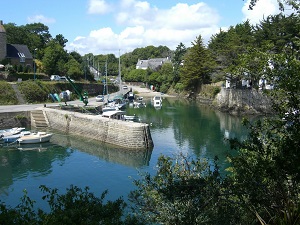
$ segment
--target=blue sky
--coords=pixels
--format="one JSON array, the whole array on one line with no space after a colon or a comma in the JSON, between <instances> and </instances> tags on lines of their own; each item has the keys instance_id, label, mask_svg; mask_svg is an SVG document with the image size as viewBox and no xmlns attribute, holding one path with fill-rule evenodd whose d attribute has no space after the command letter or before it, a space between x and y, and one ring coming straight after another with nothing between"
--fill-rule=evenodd
<instances>
[{"instance_id":1,"label":"blue sky","mask_svg":"<svg viewBox=\"0 0 300 225\"><path fill-rule=\"evenodd\" d=\"M10 1L2 1L1 6L0 19L4 24L9 22L14 23L19 26L31 23L40 22L48 26L51 34L54 38L57 34L62 34L68 41L66 48L69 52L74 50L83 55L88 53L99 54L114 54L118 56L120 50L121 54L132 51L136 48L145 47L149 45L159 46L160 45L167 46L174 51L181 41L187 47L191 46L191 42L195 40L197 36L201 35L206 44L212 35L217 33L221 28L225 30L230 26L235 25L249 19L251 23L255 24L265 16L278 13L278 9L277 0L260 0L257 6L253 11L248 11L249 0L204 0L200 1L194 0L87 0L32 0L28 1L20 0L16 0L13 5Z\"/></svg>"}]
</instances>

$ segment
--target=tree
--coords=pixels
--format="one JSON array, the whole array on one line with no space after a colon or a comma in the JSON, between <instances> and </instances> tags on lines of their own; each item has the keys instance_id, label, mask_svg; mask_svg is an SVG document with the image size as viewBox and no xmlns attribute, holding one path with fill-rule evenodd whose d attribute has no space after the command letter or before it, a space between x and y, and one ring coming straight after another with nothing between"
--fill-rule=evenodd
<instances>
[{"instance_id":1,"label":"tree","mask_svg":"<svg viewBox=\"0 0 300 225\"><path fill-rule=\"evenodd\" d=\"M204 47L203 41L200 35L193 43L192 41L192 46L187 53L184 58L184 64L180 73L180 80L184 85L186 90L188 90L196 92L202 84L209 83L210 79L210 75L215 65L215 61L213 59L209 50Z\"/></svg>"},{"instance_id":2,"label":"tree","mask_svg":"<svg viewBox=\"0 0 300 225\"><path fill-rule=\"evenodd\" d=\"M297 10L299 9L299 0L276 0L278 1L279 9L282 11L284 11L285 7L285 5L288 5ZM256 3L260 0L250 0L249 7L250 11L251 10L255 7Z\"/></svg>"},{"instance_id":3,"label":"tree","mask_svg":"<svg viewBox=\"0 0 300 225\"><path fill-rule=\"evenodd\" d=\"M216 67L214 72L215 80L222 80L226 79L229 75L232 80L231 74L232 76L233 71L238 64L239 56L247 52L249 47L253 48L255 45L255 40L253 34L253 29L248 20L246 22L232 26L226 31L221 30L216 34L211 37L208 47L211 51L217 63L217 67Z\"/></svg>"},{"instance_id":4,"label":"tree","mask_svg":"<svg viewBox=\"0 0 300 225\"><path fill-rule=\"evenodd\" d=\"M59 44L64 48L66 43L69 41L63 37L65 36L61 35L63 34L59 34L54 38L54 42L55 41Z\"/></svg>"},{"instance_id":5,"label":"tree","mask_svg":"<svg viewBox=\"0 0 300 225\"><path fill-rule=\"evenodd\" d=\"M137 187L137 190L131 192L129 198L135 205L136 213L143 218L147 218L149 223L153 224L174 224L178 225L183 224L230 224L230 221L234 222L234 209L227 204L226 196L222 190L223 183L216 165L213 170L205 160L187 158L182 154L175 158L160 156L158 160L156 174L153 176L147 173L142 175L143 179L133 181Z\"/></svg>"},{"instance_id":6,"label":"tree","mask_svg":"<svg viewBox=\"0 0 300 225\"><path fill-rule=\"evenodd\" d=\"M57 44L55 41L51 41L45 49L45 53L43 58L42 60L44 67L45 73L49 75L54 74L64 74L66 73L64 65L68 60L68 56L67 52L63 49L61 45Z\"/></svg>"},{"instance_id":7,"label":"tree","mask_svg":"<svg viewBox=\"0 0 300 225\"><path fill-rule=\"evenodd\" d=\"M268 93L273 100L273 107L275 114L273 117L259 121L255 124L246 123L250 130L249 138L243 142L239 142L235 140L231 141L233 148L238 150L238 155L231 158L231 168L232 174L229 178L232 184L231 188L243 206L249 208L253 216L272 224L299 224L300 220L300 201L299 197L300 189L300 170L299 166L300 154L300 86L300 76L299 74L300 64L299 60L292 55L283 53L284 54L270 54L268 58L272 61L273 68L265 72L268 80L273 81L275 89Z\"/></svg>"},{"instance_id":8,"label":"tree","mask_svg":"<svg viewBox=\"0 0 300 225\"><path fill-rule=\"evenodd\" d=\"M294 51L290 53L292 54L299 52L299 38L300 38L299 34L300 30L299 23L299 16L293 14L286 16L282 14L275 15L269 16L257 25L254 30L254 35L259 48L268 50L274 53L280 53L284 50L285 51Z\"/></svg>"},{"instance_id":9,"label":"tree","mask_svg":"<svg viewBox=\"0 0 300 225\"><path fill-rule=\"evenodd\" d=\"M125 210L126 204L123 199L120 198L114 201L106 201L104 204L104 199L107 195L107 191L103 192L99 198L90 192L88 186L83 190L75 186L68 188L65 194L58 194L58 189L52 189L42 185L39 189L44 193L43 200L47 200L50 208L50 212L46 212L40 209L36 211L34 209L34 201L27 196L27 192L25 192L20 204L16 208L12 209L8 207L4 204L0 202L0 223L3 225L17 224L26 225L45 224L43 225L66 224L64 225L73 224L98 224L111 225L142 224L137 219L130 215L125 215Z\"/></svg>"},{"instance_id":10,"label":"tree","mask_svg":"<svg viewBox=\"0 0 300 225\"><path fill-rule=\"evenodd\" d=\"M179 73L180 73L180 69L184 63L184 57L187 51L187 50L184 44L182 43L180 43L177 47L174 53L174 58L173 56L172 61L174 68L174 75L173 82L176 83L178 82L180 78Z\"/></svg>"}]
</instances>

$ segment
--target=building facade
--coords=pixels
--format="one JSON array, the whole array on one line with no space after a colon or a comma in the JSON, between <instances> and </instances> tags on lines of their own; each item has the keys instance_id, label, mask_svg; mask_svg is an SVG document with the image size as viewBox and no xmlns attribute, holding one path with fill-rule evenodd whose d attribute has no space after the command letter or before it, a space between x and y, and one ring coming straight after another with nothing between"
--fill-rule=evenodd
<instances>
[{"instance_id":1,"label":"building facade","mask_svg":"<svg viewBox=\"0 0 300 225\"><path fill-rule=\"evenodd\" d=\"M8 63L12 65L19 65L26 66L32 68L33 66L33 58L27 46L28 45L14 44L8 44L7 41L7 37L5 29L3 25L3 21L1 19L0 21L0 62L4 60Z\"/></svg>"}]
</instances>

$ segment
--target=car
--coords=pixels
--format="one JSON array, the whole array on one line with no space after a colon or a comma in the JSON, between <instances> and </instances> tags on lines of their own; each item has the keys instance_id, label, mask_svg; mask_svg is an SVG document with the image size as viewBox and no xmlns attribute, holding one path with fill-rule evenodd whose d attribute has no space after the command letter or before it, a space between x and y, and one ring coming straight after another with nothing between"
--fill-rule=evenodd
<instances>
[{"instance_id":1,"label":"car","mask_svg":"<svg viewBox=\"0 0 300 225\"><path fill-rule=\"evenodd\" d=\"M68 81L66 77L65 76L61 76L63 77L60 77L59 81ZM72 79L69 79L73 82L76 82Z\"/></svg>"},{"instance_id":2,"label":"car","mask_svg":"<svg viewBox=\"0 0 300 225\"><path fill-rule=\"evenodd\" d=\"M96 97L96 102L103 102L104 100L104 96L103 95L99 95L97 96Z\"/></svg>"},{"instance_id":3,"label":"car","mask_svg":"<svg viewBox=\"0 0 300 225\"><path fill-rule=\"evenodd\" d=\"M128 86L124 85L123 88L124 89L128 89Z\"/></svg>"},{"instance_id":4,"label":"car","mask_svg":"<svg viewBox=\"0 0 300 225\"><path fill-rule=\"evenodd\" d=\"M51 75L50 78L51 81L58 81L62 78L58 75Z\"/></svg>"}]
</instances>

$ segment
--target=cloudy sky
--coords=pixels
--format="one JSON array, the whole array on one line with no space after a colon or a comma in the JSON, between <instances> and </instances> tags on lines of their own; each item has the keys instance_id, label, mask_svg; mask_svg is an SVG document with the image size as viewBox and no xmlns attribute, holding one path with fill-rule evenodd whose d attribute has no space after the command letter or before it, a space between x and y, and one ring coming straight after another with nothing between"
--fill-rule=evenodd
<instances>
[{"instance_id":1,"label":"cloudy sky","mask_svg":"<svg viewBox=\"0 0 300 225\"><path fill-rule=\"evenodd\" d=\"M62 34L68 41L66 48L69 52L74 50L83 55L88 53L99 54L122 54L133 51L135 48L144 47L151 45L156 46L167 46L174 51L181 41L187 47L191 46L191 42L195 40L197 36L201 35L206 44L212 35L217 33L221 29L226 29L230 26L234 26L249 19L254 24L259 22L262 18L272 14L278 13L278 7L277 0L260 0L254 10L248 10L249 0L205 0L201 1L193 0L150 0L146 1L130 0L32 0L28 1L20 0L16 0L13 5L8 1L2 1L1 4L0 20L4 23L14 23L19 26L31 23L40 22L48 26L51 34L54 38L57 34Z\"/></svg>"}]
</instances>

